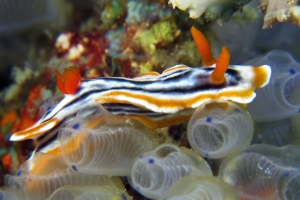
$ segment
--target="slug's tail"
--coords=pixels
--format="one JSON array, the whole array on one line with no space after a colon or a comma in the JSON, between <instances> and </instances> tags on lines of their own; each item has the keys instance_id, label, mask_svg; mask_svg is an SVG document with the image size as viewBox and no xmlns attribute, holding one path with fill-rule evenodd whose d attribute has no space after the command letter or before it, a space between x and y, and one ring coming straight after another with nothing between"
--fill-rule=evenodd
<instances>
[{"instance_id":1,"label":"slug's tail","mask_svg":"<svg viewBox=\"0 0 300 200\"><path fill-rule=\"evenodd\" d=\"M62 93L67 94L75 94L77 91L80 85L81 81L81 76L78 68L74 67L69 67L62 74L59 72L56 73L56 82L59 89ZM49 131L55 127L60 123L60 120L56 118L52 118L48 120L40 120L40 122L38 122L33 126L27 129L23 130L20 131L13 134L10 139L12 141L17 141L29 139L34 139L39 137L46 132Z\"/></svg>"},{"instance_id":2,"label":"slug's tail","mask_svg":"<svg viewBox=\"0 0 300 200\"><path fill-rule=\"evenodd\" d=\"M12 141L19 141L29 139L33 139L37 137L38 137L56 126L59 122L59 120L55 118L52 118L52 119L42 123L37 124L27 129L23 130L20 131L13 134L10 139Z\"/></svg>"}]
</instances>

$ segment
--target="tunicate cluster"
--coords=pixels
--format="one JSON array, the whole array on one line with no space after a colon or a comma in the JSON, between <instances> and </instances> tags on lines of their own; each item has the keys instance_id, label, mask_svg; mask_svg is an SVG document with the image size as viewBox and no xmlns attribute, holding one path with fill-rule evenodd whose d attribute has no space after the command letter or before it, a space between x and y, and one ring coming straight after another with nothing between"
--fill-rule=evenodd
<instances>
[{"instance_id":1,"label":"tunicate cluster","mask_svg":"<svg viewBox=\"0 0 300 200\"><path fill-rule=\"evenodd\" d=\"M116 175L120 176L129 175L131 163L133 159L143 153L152 149L156 146L156 141L153 134L145 127L136 121L132 120L121 120L109 113L102 107L92 107L78 112L76 118L64 128L60 129L58 136L58 139L64 163L71 167L77 171L92 174Z\"/></svg>"},{"instance_id":2,"label":"tunicate cluster","mask_svg":"<svg viewBox=\"0 0 300 200\"><path fill-rule=\"evenodd\" d=\"M300 164L300 152L297 147L290 145L282 147L278 147L262 144L260 145L253 145L246 148L238 154L224 160L220 167L219 176L225 181L235 188L238 192L240 197L244 199L258 199L265 200L270 199L293 200L300 199L300 172L299 168Z\"/></svg>"},{"instance_id":3,"label":"tunicate cluster","mask_svg":"<svg viewBox=\"0 0 300 200\"><path fill-rule=\"evenodd\" d=\"M280 147L264 144L250 145L251 138L253 144L255 140L280 146L285 145L291 135L299 139L299 124L300 119L298 114L300 102L297 82L300 75L299 63L295 62L289 54L282 51L274 51L262 58L251 62L261 65L268 64L274 68L270 84L257 92L257 99L248 106L249 112L254 115L254 123L244 105L221 99L213 99L204 103L195 109L185 110L169 115L165 113L152 113L144 108L122 105L108 104L104 105L108 110L113 111L118 108L125 108L114 115L101 106L93 103L76 113L72 113L53 130L51 137L47 134L34 142L40 143L44 139L45 149L38 145L37 152L30 159L20 166L20 170L14 176L8 175L5 182L7 187L0 190L0 199L27 199L69 200L90 199L116 199L124 200L133 198L125 191L124 183L129 182L128 187L134 196L163 200L200 199L228 199L267 200L271 199L294 200L300 200L300 148L290 145ZM162 128L159 133L148 128L141 123L131 118L126 118L126 109L134 109L136 115L146 113L156 119L155 123L165 120L170 124L176 124L172 117L177 115L184 118L191 116L187 128L187 137L189 144L184 140L177 143L186 147L180 147L172 143ZM47 102L43 108L46 112L55 104L56 98L51 102ZM256 131L260 133L253 138L254 124L256 122ZM184 132L177 131L181 138L185 136ZM165 140L162 145L157 142ZM118 176L123 176L122 181Z\"/></svg>"},{"instance_id":4,"label":"tunicate cluster","mask_svg":"<svg viewBox=\"0 0 300 200\"><path fill-rule=\"evenodd\" d=\"M4 191L3 190L4 199L32 200L35 199L45 199L50 196L53 191L57 188L61 186L67 185L72 186L82 186L86 187L91 186L116 187L122 189L123 186L119 178L115 177L110 177L96 174L92 175L79 173L73 170L67 169L55 171L46 175L37 175L29 173L30 174L18 174L15 176L6 175L6 185L10 188Z\"/></svg>"},{"instance_id":5,"label":"tunicate cluster","mask_svg":"<svg viewBox=\"0 0 300 200\"><path fill-rule=\"evenodd\" d=\"M249 61L244 64L249 64L253 65L260 64L258 65L266 64L270 65L272 69L272 73L271 78L269 84L262 88L256 90L257 96L251 103L247 105L247 108L252 117L255 122L267 122L280 120L288 118L295 115L299 113L300 107L300 86L299 88L300 80L300 64L287 52L280 50L274 50L269 52L266 56Z\"/></svg>"},{"instance_id":6,"label":"tunicate cluster","mask_svg":"<svg viewBox=\"0 0 300 200\"><path fill-rule=\"evenodd\" d=\"M257 96L251 103L247 105L247 109L251 115L256 124L258 136L257 134L251 143L265 143L280 146L287 144L289 140L293 145L298 141L297 137L292 136L292 128L291 119L299 114L300 106L300 91L298 86L300 82L300 63L295 60L290 53L280 50L273 50L263 57L259 57L249 61L245 64L257 65L258 64L267 64L271 66L272 70L271 78L269 84L262 88L256 90ZM295 140L290 138L295 138Z\"/></svg>"}]
</instances>

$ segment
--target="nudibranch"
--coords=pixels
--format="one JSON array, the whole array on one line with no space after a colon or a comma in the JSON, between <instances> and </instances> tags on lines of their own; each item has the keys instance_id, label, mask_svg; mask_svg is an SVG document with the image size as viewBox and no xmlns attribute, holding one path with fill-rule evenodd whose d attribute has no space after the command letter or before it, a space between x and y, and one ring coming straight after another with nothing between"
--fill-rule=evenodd
<instances>
[{"instance_id":1,"label":"nudibranch","mask_svg":"<svg viewBox=\"0 0 300 200\"><path fill-rule=\"evenodd\" d=\"M203 67L199 68L191 68L185 65L177 65L166 70L161 74L153 72L132 79L121 77L100 78L87 80L82 80L79 71L74 68L67 69L63 75L57 73L57 84L60 90L65 94L65 98L55 106L48 111L35 125L25 130L22 130L12 135L10 139L16 141L28 139L41 140L46 140L52 138L53 134L48 135L49 132L55 132L80 110L92 106L101 104L110 111L115 114L134 116L142 121L147 118L148 120L167 119L166 126L173 122L179 122L188 119L191 115L194 109L203 103L212 99L222 99L234 101L242 104L246 104L252 101L255 96L255 89L265 86L269 81L271 73L271 68L266 65L257 67L249 66L229 65L230 56L228 51L224 46L217 61L212 55L209 43L201 32L192 26L191 32L199 51L202 56Z\"/></svg>"}]
</instances>

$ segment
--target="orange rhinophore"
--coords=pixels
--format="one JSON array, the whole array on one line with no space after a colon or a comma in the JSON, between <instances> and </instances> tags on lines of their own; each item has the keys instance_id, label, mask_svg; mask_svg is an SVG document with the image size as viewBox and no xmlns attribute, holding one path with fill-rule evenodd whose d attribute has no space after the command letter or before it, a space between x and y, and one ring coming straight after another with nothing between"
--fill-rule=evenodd
<instances>
[{"instance_id":1,"label":"orange rhinophore","mask_svg":"<svg viewBox=\"0 0 300 200\"><path fill-rule=\"evenodd\" d=\"M77 91L81 82L81 76L78 68L72 66L68 68L63 72L63 75L59 72L56 73L56 82L59 89L62 93L67 94L75 94Z\"/></svg>"},{"instance_id":2,"label":"orange rhinophore","mask_svg":"<svg viewBox=\"0 0 300 200\"><path fill-rule=\"evenodd\" d=\"M224 78L225 73L227 70L229 66L230 56L230 54L227 48L223 46L222 51L217 61L216 66L213 72L211 73L210 78L212 82L213 83L219 85L217 84L222 84L225 80L225 76Z\"/></svg>"},{"instance_id":3,"label":"orange rhinophore","mask_svg":"<svg viewBox=\"0 0 300 200\"><path fill-rule=\"evenodd\" d=\"M202 62L203 66L210 66L216 63L216 59L213 57L209 43L203 34L193 26L190 30L197 47L200 53L202 58Z\"/></svg>"}]
</instances>

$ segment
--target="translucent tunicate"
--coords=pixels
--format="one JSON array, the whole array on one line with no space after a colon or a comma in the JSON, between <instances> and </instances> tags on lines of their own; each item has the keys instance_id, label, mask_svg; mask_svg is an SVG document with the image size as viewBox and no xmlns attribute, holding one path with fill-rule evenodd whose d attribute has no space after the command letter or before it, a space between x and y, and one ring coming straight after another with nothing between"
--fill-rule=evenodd
<instances>
[{"instance_id":1,"label":"translucent tunicate","mask_svg":"<svg viewBox=\"0 0 300 200\"><path fill-rule=\"evenodd\" d=\"M293 116L299 113L300 107L300 87L298 87L300 83L300 64L294 60L292 56L288 53L284 51L278 50L270 51L266 56L252 60L247 62L247 64L252 64L259 65L266 64L270 65L272 69L272 73L270 81L268 85L260 89L256 90L256 98L249 104L248 104L247 108L252 117L254 121L259 122L264 122L280 120Z\"/></svg>"},{"instance_id":2,"label":"translucent tunicate","mask_svg":"<svg viewBox=\"0 0 300 200\"><path fill-rule=\"evenodd\" d=\"M251 143L260 143L273 145L278 146L282 146L286 144L287 140L291 133L291 121L289 118L283 120L271 122L257 123L255 124L257 129L258 135L254 136L254 138Z\"/></svg>"},{"instance_id":3,"label":"translucent tunicate","mask_svg":"<svg viewBox=\"0 0 300 200\"><path fill-rule=\"evenodd\" d=\"M8 187L1 187L0 190L0 200L14 200L15 197L14 196L11 191Z\"/></svg>"},{"instance_id":4,"label":"translucent tunicate","mask_svg":"<svg viewBox=\"0 0 300 200\"><path fill-rule=\"evenodd\" d=\"M80 109L76 115L76 119L81 122L86 122L96 118L100 116L101 115L105 116L106 115L110 115L107 113L105 113L105 109L103 107L99 106L92 106L81 110Z\"/></svg>"},{"instance_id":5,"label":"translucent tunicate","mask_svg":"<svg viewBox=\"0 0 300 200\"><path fill-rule=\"evenodd\" d=\"M60 187L64 185L79 186L94 186L94 185L110 187L116 187L122 189L124 188L122 183L120 179L116 177L110 177L99 175L92 175L79 173L73 170L67 169L65 170L55 171L47 175L43 176L31 174L18 174L15 176L7 175L5 179L5 183L8 188L5 192L5 195L10 198L16 200L26 200L41 199L45 199L50 196L53 191ZM55 165L55 163L52 164Z\"/></svg>"},{"instance_id":6,"label":"translucent tunicate","mask_svg":"<svg viewBox=\"0 0 300 200\"><path fill-rule=\"evenodd\" d=\"M39 115L40 119L42 117L49 111L58 103L64 98L64 95L62 94L58 94L60 95L56 95L51 97L47 99L46 100L40 107L39 110Z\"/></svg>"},{"instance_id":7,"label":"translucent tunicate","mask_svg":"<svg viewBox=\"0 0 300 200\"><path fill-rule=\"evenodd\" d=\"M164 192L162 196L160 196L159 200L230 200L240 200L235 189L221 179L216 177L197 177L187 176L182 178L172 185L169 189Z\"/></svg>"},{"instance_id":8,"label":"translucent tunicate","mask_svg":"<svg viewBox=\"0 0 300 200\"><path fill-rule=\"evenodd\" d=\"M116 175L120 176L129 175L132 161L135 157L156 147L157 143L153 133L143 125L137 121L125 118L120 119L107 112L103 107L91 107L91 108L83 110L77 113L76 118L65 127L59 131L58 138L63 159L63 162L77 171L92 174Z\"/></svg>"},{"instance_id":9,"label":"translucent tunicate","mask_svg":"<svg viewBox=\"0 0 300 200\"><path fill-rule=\"evenodd\" d=\"M252 145L246 148L238 154L224 160L220 167L219 176L237 190L240 197L249 200L258 200L256 199L265 200L296 200L300 199L300 172L299 168L300 164L300 151L296 146L289 145L282 147L277 147L265 144L258 145Z\"/></svg>"},{"instance_id":10,"label":"translucent tunicate","mask_svg":"<svg viewBox=\"0 0 300 200\"><path fill-rule=\"evenodd\" d=\"M42 175L46 175L51 173L55 171L63 170L68 168L68 166L63 163L61 155L50 154L46 154L39 152L38 152L30 159L25 161L20 167L19 171L17 172L18 176L26 174Z\"/></svg>"},{"instance_id":11,"label":"translucent tunicate","mask_svg":"<svg viewBox=\"0 0 300 200\"><path fill-rule=\"evenodd\" d=\"M120 200L131 200L132 198L133 197L129 196L125 190L121 190L117 188L112 187L94 186L85 187L71 186L62 186L54 191L51 195L47 200L91 200L100 199L107 200L105 199Z\"/></svg>"},{"instance_id":12,"label":"translucent tunicate","mask_svg":"<svg viewBox=\"0 0 300 200\"><path fill-rule=\"evenodd\" d=\"M294 116L290 118L291 124L291 132L286 142L289 144L292 144L298 147L300 147L300 115L295 115L297 116Z\"/></svg>"},{"instance_id":13,"label":"translucent tunicate","mask_svg":"<svg viewBox=\"0 0 300 200\"><path fill-rule=\"evenodd\" d=\"M250 143L253 135L253 126L251 118L245 110L236 104L231 102L219 99L220 100L213 100L205 103L198 107L190 119L187 130L189 143L194 150L204 157L213 158L221 158L240 150Z\"/></svg>"},{"instance_id":14,"label":"translucent tunicate","mask_svg":"<svg viewBox=\"0 0 300 200\"><path fill-rule=\"evenodd\" d=\"M299 64L296 62L291 54L285 51L281 50L272 50L274 51L270 51L267 55L255 58L246 62L245 65L253 65L257 66L266 64L271 66L273 70L282 72L286 72L286 70L288 70L293 69L298 71L295 72L300 72L300 68L296 69L293 68Z\"/></svg>"},{"instance_id":15,"label":"translucent tunicate","mask_svg":"<svg viewBox=\"0 0 300 200\"><path fill-rule=\"evenodd\" d=\"M153 150L143 154L138 157L135 161L133 165L129 179L131 186L143 195L149 198L157 198L174 183L179 179L185 176L212 176L212 172L206 161L195 152L184 147L180 147L180 148L173 144L165 143Z\"/></svg>"}]
</instances>

